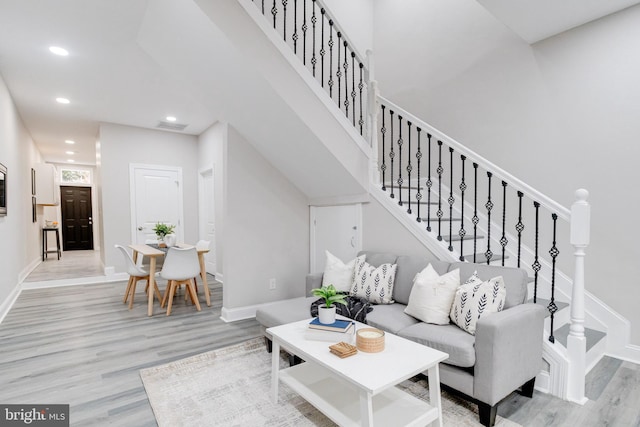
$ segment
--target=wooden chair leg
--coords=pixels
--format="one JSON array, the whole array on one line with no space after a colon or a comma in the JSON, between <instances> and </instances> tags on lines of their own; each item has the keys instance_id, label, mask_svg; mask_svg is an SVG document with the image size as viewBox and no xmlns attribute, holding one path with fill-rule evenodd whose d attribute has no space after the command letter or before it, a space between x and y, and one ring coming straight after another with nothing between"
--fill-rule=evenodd
<instances>
[{"instance_id":1,"label":"wooden chair leg","mask_svg":"<svg viewBox=\"0 0 640 427\"><path fill-rule=\"evenodd\" d=\"M133 277L132 286L131 284L130 292L131 296L129 302L129 309L132 309L133 307L135 293L137 285L137 282L142 278L137 277Z\"/></svg>"},{"instance_id":2,"label":"wooden chair leg","mask_svg":"<svg viewBox=\"0 0 640 427\"><path fill-rule=\"evenodd\" d=\"M192 282L189 282L186 286L186 287L188 291L191 295L192 300L195 303L197 311L201 311L201 307L199 301L195 292L194 286Z\"/></svg>"},{"instance_id":3,"label":"wooden chair leg","mask_svg":"<svg viewBox=\"0 0 640 427\"><path fill-rule=\"evenodd\" d=\"M159 301L162 301L163 298L158 287L156 282L154 280L154 288L156 296ZM147 280L147 284L148 286L148 282Z\"/></svg>"},{"instance_id":4,"label":"wooden chair leg","mask_svg":"<svg viewBox=\"0 0 640 427\"><path fill-rule=\"evenodd\" d=\"M167 287L166 287L164 295L161 301L161 308L164 308L167 302L168 295L172 284L174 282L171 280L170 279L167 283Z\"/></svg>"},{"instance_id":5,"label":"wooden chair leg","mask_svg":"<svg viewBox=\"0 0 640 427\"><path fill-rule=\"evenodd\" d=\"M129 297L131 285L132 284L133 276L130 276L128 281L125 293L123 300L123 303L126 303Z\"/></svg>"},{"instance_id":6,"label":"wooden chair leg","mask_svg":"<svg viewBox=\"0 0 640 427\"><path fill-rule=\"evenodd\" d=\"M175 281L172 281L169 291L167 310L167 311L166 315L169 316L171 312L173 299L175 292L177 285L176 287Z\"/></svg>"}]
</instances>

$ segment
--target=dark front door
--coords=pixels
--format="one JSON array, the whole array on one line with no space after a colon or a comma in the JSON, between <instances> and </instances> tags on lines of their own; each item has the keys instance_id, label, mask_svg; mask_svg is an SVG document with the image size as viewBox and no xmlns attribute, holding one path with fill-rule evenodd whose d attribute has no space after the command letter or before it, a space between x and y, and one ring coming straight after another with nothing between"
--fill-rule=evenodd
<instances>
[{"instance_id":1,"label":"dark front door","mask_svg":"<svg viewBox=\"0 0 640 427\"><path fill-rule=\"evenodd\" d=\"M62 229L63 251L76 250L93 250L92 216L91 187L60 186L61 196Z\"/></svg>"}]
</instances>

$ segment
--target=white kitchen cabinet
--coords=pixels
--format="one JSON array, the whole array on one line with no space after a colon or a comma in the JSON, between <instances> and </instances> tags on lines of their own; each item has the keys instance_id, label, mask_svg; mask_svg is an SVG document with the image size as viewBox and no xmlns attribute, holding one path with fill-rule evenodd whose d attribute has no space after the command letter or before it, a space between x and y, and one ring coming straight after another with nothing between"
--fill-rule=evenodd
<instances>
[{"instance_id":1,"label":"white kitchen cabinet","mask_svg":"<svg viewBox=\"0 0 640 427\"><path fill-rule=\"evenodd\" d=\"M51 164L44 163L42 164L38 164L34 167L36 174L36 203L39 205L48 205L50 206L59 204L59 184L56 167Z\"/></svg>"}]
</instances>

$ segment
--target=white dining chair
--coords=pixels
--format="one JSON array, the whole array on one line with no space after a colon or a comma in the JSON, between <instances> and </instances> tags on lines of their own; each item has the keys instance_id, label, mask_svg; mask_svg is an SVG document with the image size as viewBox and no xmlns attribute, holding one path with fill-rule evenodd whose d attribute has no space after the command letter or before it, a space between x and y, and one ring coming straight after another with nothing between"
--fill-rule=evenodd
<instances>
[{"instance_id":1,"label":"white dining chair","mask_svg":"<svg viewBox=\"0 0 640 427\"><path fill-rule=\"evenodd\" d=\"M194 287L193 278L200 272L200 267L196 247L184 248L172 247L169 248L161 271L160 276L168 281L162 301L161 308L167 306L167 315L170 315L174 296L178 286L184 284L192 302L196 305L196 309L200 312L201 308Z\"/></svg>"},{"instance_id":2,"label":"white dining chair","mask_svg":"<svg viewBox=\"0 0 640 427\"><path fill-rule=\"evenodd\" d=\"M205 240L199 240L196 244L195 246L197 251L208 250L209 250L211 241ZM194 277L195 289L197 294L198 288L196 277ZM201 266L201 274L203 270Z\"/></svg>"},{"instance_id":3,"label":"white dining chair","mask_svg":"<svg viewBox=\"0 0 640 427\"><path fill-rule=\"evenodd\" d=\"M126 291L122 302L125 303L129 300L129 308L131 309L133 305L137 282L141 280L146 280L148 288L149 278L149 272L135 264L131 256L128 252L125 247L116 244L115 246L123 255L126 265L129 278ZM159 300L161 297L160 292L156 284L154 283L155 292Z\"/></svg>"}]
</instances>

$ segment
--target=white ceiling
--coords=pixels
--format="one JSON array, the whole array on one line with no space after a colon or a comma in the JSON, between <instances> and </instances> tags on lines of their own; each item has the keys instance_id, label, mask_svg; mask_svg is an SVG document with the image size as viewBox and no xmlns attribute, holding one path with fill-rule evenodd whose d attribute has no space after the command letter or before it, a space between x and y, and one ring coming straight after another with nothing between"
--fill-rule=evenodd
<instances>
[{"instance_id":1,"label":"white ceiling","mask_svg":"<svg viewBox=\"0 0 640 427\"><path fill-rule=\"evenodd\" d=\"M526 41L531 44L629 7L640 3L640 0L476 0L499 20Z\"/></svg>"},{"instance_id":2,"label":"white ceiling","mask_svg":"<svg viewBox=\"0 0 640 427\"><path fill-rule=\"evenodd\" d=\"M108 1L104 0L68 0L62 1L0 0L0 73L6 83L23 120L47 162L66 162L68 158L74 158L77 164L95 164L95 144L100 122L109 122L154 129L168 115L176 116L178 123L189 124L183 133L198 135L214 122L217 113L211 106L205 107L182 88L181 84L166 74L160 66L149 57L136 41L147 10L147 0ZM61 57L51 54L48 49L52 45L62 46L70 52L69 56ZM55 103L55 97L66 97L72 101L67 106ZM73 148L63 142L68 139L77 141ZM64 154L69 149L78 152L71 156Z\"/></svg>"},{"instance_id":3,"label":"white ceiling","mask_svg":"<svg viewBox=\"0 0 640 427\"><path fill-rule=\"evenodd\" d=\"M111 1L103 0L76 0L54 1L30 0L0 0L0 73L6 83L23 120L46 161L63 163L71 157L79 164L95 165L95 144L100 121L154 129L168 114L177 117L179 123L189 124L183 133L198 135L220 116L220 106L210 100L205 100L184 82L177 81L139 45L138 38L151 2L144 0ZM640 2L636 0L477 0L507 26L531 43ZM71 53L66 57L57 57L47 50L52 45L64 47ZM77 141L72 150L78 152L71 156L64 153L70 148L63 142L68 139ZM199 57L198 50L185 41L184 49L189 50L194 61ZM60 96L70 98L71 105L59 105L54 100ZM170 35L179 40L180 34Z\"/></svg>"}]
</instances>

